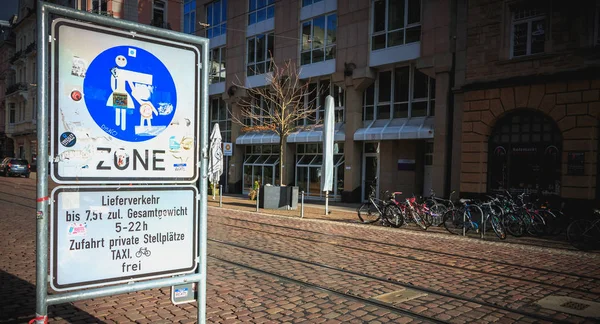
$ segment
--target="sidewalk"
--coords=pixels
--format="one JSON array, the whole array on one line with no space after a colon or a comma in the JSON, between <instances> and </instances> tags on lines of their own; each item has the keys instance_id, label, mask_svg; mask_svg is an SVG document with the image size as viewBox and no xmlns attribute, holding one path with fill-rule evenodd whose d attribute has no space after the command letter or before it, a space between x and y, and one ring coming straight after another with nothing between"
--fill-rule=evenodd
<instances>
[{"instance_id":1,"label":"sidewalk","mask_svg":"<svg viewBox=\"0 0 600 324\"><path fill-rule=\"evenodd\" d=\"M359 205L357 204L330 203L329 210L329 215L325 215L325 201L315 201L305 200L304 213L304 218L313 219L321 219L337 221L352 222L359 222L356 210ZM247 196L237 195L224 195L222 199L223 203L223 208L254 212L256 211L256 200L250 201ZM298 202L298 209L294 210L276 209L268 209L260 208L259 211L261 213L293 217L301 217L301 204ZM219 196L217 195L214 201L210 195L208 198L208 207L219 207Z\"/></svg>"}]
</instances>

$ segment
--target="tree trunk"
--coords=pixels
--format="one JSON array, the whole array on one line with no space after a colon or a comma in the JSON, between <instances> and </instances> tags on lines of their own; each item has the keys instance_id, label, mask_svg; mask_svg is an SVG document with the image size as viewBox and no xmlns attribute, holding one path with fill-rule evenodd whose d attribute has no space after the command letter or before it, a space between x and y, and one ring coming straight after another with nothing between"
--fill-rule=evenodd
<instances>
[{"instance_id":1,"label":"tree trunk","mask_svg":"<svg viewBox=\"0 0 600 324\"><path fill-rule=\"evenodd\" d=\"M280 134L280 140L279 144L280 154L279 152L280 158L280 163L279 167L280 173L280 178L279 185L282 186L283 186L284 182L284 173L283 169L284 163L284 149L283 151L285 139Z\"/></svg>"}]
</instances>

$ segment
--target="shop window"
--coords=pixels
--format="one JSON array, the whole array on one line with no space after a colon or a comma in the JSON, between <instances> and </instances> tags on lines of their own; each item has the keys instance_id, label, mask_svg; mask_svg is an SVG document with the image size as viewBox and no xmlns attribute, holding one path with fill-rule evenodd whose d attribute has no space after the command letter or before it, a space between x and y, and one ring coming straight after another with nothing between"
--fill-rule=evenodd
<instances>
[{"instance_id":1,"label":"shop window","mask_svg":"<svg viewBox=\"0 0 600 324\"><path fill-rule=\"evenodd\" d=\"M363 120L384 120L392 118L402 118L434 116L435 98L435 79L428 76L411 66L401 66L392 70L379 72L375 83L365 90L363 98Z\"/></svg>"},{"instance_id":2,"label":"shop window","mask_svg":"<svg viewBox=\"0 0 600 324\"><path fill-rule=\"evenodd\" d=\"M213 84L214 83L225 82L226 78L226 47L220 47L214 48L210 51L210 58L209 83Z\"/></svg>"},{"instance_id":3,"label":"shop window","mask_svg":"<svg viewBox=\"0 0 600 324\"><path fill-rule=\"evenodd\" d=\"M492 191L501 191L508 190L514 193L520 193L525 192L542 195L560 195L561 161L561 151L562 137L560 131L554 121L541 113L522 110L507 115L496 123L489 141L488 183Z\"/></svg>"},{"instance_id":4,"label":"shop window","mask_svg":"<svg viewBox=\"0 0 600 324\"><path fill-rule=\"evenodd\" d=\"M313 18L302 23L301 32L302 32L301 47L301 64L303 65L321 62L332 59L335 59L335 51L337 27L337 15L334 13Z\"/></svg>"},{"instance_id":5,"label":"shop window","mask_svg":"<svg viewBox=\"0 0 600 324\"><path fill-rule=\"evenodd\" d=\"M206 7L206 22L209 26L206 31L206 37L211 38L226 34L227 26L227 0L219 0L208 4Z\"/></svg>"},{"instance_id":6,"label":"shop window","mask_svg":"<svg viewBox=\"0 0 600 324\"><path fill-rule=\"evenodd\" d=\"M249 0L248 21L248 26L268 19L274 18L274 8L275 10L274 0Z\"/></svg>"},{"instance_id":7,"label":"shop window","mask_svg":"<svg viewBox=\"0 0 600 324\"><path fill-rule=\"evenodd\" d=\"M300 191L304 191L305 195L310 198L325 198L325 193L321 191L321 181L323 157L323 146L319 143L313 143L309 144L297 144L296 151L296 186L298 186ZM334 180L333 192L330 192L330 197L334 199L340 199L343 188L344 166L345 161L343 143L334 143Z\"/></svg>"},{"instance_id":8,"label":"shop window","mask_svg":"<svg viewBox=\"0 0 600 324\"><path fill-rule=\"evenodd\" d=\"M196 14L196 0L185 0L184 3L184 25L183 29L184 33L193 34L195 34Z\"/></svg>"},{"instance_id":9,"label":"shop window","mask_svg":"<svg viewBox=\"0 0 600 324\"><path fill-rule=\"evenodd\" d=\"M545 48L546 30L546 20L545 13L536 1L532 2L528 1L523 1L511 7L511 12L512 22L511 26L512 30L511 35L511 57L517 57L543 53Z\"/></svg>"},{"instance_id":10,"label":"shop window","mask_svg":"<svg viewBox=\"0 0 600 324\"><path fill-rule=\"evenodd\" d=\"M280 173L279 172L279 162L280 162L278 145L256 145L254 146L246 146L246 153L244 158L243 169L244 174L243 177L243 189L245 193L250 191L255 181L258 181L260 185L270 184L273 185L278 185Z\"/></svg>"},{"instance_id":11,"label":"shop window","mask_svg":"<svg viewBox=\"0 0 600 324\"><path fill-rule=\"evenodd\" d=\"M377 50L407 44L420 41L421 27L421 0L374 0L372 7L372 21L371 50Z\"/></svg>"},{"instance_id":12,"label":"shop window","mask_svg":"<svg viewBox=\"0 0 600 324\"><path fill-rule=\"evenodd\" d=\"M264 73L271 72L273 67L271 63L274 51L274 33L268 34L261 34L247 39L247 76L259 75Z\"/></svg>"}]
</instances>

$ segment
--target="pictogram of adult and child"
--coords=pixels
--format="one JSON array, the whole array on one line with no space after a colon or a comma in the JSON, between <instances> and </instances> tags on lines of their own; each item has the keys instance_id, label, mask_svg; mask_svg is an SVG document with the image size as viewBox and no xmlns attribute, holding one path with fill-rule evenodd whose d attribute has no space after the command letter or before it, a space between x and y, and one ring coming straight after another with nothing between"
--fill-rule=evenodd
<instances>
[{"instance_id":1,"label":"pictogram of adult and child","mask_svg":"<svg viewBox=\"0 0 600 324\"><path fill-rule=\"evenodd\" d=\"M86 104L93 118L102 129L113 127L118 131L116 137L129 141L142 141L158 135L169 125L175 109L176 93L174 82L169 72L163 63L153 55L143 49L123 46L119 46L108 49L96 57L88 69L84 86L91 93L105 93L105 95L87 96ZM139 113L139 123L135 120L131 121L131 117L138 116L135 112ZM153 126L153 118L156 123ZM107 107L102 110L101 106ZM109 70L110 74L105 73Z\"/></svg>"}]
</instances>

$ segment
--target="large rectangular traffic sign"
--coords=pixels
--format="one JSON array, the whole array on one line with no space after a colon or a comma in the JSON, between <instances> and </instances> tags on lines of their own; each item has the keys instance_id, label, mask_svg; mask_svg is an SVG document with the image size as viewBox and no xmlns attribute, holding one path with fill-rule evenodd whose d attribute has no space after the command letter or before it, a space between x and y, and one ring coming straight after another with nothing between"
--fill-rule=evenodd
<instances>
[{"instance_id":1,"label":"large rectangular traffic sign","mask_svg":"<svg viewBox=\"0 0 600 324\"><path fill-rule=\"evenodd\" d=\"M103 183L193 183L198 177L198 161L200 92L200 52L196 46L64 19L55 19L52 25L51 114L52 120L51 145L52 179L58 183L68 184Z\"/></svg>"},{"instance_id":2,"label":"large rectangular traffic sign","mask_svg":"<svg viewBox=\"0 0 600 324\"><path fill-rule=\"evenodd\" d=\"M53 203L51 221L51 287L57 291L75 289L193 272L197 264L197 189L193 186L89 186L85 187L57 187L52 191Z\"/></svg>"}]
</instances>

